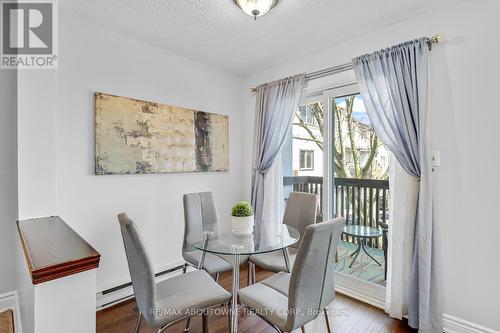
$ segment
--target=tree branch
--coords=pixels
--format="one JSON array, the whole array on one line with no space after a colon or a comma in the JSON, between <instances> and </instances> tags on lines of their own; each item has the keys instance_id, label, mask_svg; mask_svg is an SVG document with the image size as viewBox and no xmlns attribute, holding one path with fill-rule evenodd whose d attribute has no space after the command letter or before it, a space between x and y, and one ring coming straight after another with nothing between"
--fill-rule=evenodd
<instances>
[{"instance_id":1,"label":"tree branch","mask_svg":"<svg viewBox=\"0 0 500 333\"><path fill-rule=\"evenodd\" d=\"M317 123L322 136L323 136L323 125L324 113L322 109L322 104L320 103L313 103L312 106L313 111L313 115Z\"/></svg>"},{"instance_id":2,"label":"tree branch","mask_svg":"<svg viewBox=\"0 0 500 333\"><path fill-rule=\"evenodd\" d=\"M353 117L352 119L354 96L350 96L345 98L346 103L347 123L348 133L351 147L351 151L355 170L355 177L360 179L361 175L361 170L359 162L359 152L355 140L355 135L353 125Z\"/></svg>"},{"instance_id":3,"label":"tree branch","mask_svg":"<svg viewBox=\"0 0 500 333\"><path fill-rule=\"evenodd\" d=\"M298 116L299 122L297 125L305 129L311 138L311 140L315 142L322 151L323 149L323 140L321 140L316 136L305 122L299 117Z\"/></svg>"},{"instance_id":4,"label":"tree branch","mask_svg":"<svg viewBox=\"0 0 500 333\"><path fill-rule=\"evenodd\" d=\"M339 148L338 150L335 144L336 154L335 158L337 162L339 173L343 174L343 177L347 177L350 176L348 171L346 168L345 159L344 161L345 153L345 148L343 135L342 120L342 115L341 108L335 106L337 126Z\"/></svg>"},{"instance_id":5,"label":"tree branch","mask_svg":"<svg viewBox=\"0 0 500 333\"><path fill-rule=\"evenodd\" d=\"M379 144L378 143L378 138L373 131L370 134L370 153L368 158L362 170L362 178L365 178L372 165L378 149Z\"/></svg>"}]
</instances>

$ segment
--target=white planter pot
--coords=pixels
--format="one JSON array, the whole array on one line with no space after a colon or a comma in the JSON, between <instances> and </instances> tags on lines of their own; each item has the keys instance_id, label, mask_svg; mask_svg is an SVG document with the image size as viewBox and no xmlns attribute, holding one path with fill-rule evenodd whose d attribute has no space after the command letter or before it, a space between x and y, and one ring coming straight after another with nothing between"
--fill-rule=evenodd
<instances>
[{"instance_id":1,"label":"white planter pot","mask_svg":"<svg viewBox=\"0 0 500 333\"><path fill-rule=\"evenodd\" d=\"M237 235L248 235L252 234L254 226L254 217L253 215L251 216L243 217L239 217L231 216L232 230L233 233Z\"/></svg>"}]
</instances>

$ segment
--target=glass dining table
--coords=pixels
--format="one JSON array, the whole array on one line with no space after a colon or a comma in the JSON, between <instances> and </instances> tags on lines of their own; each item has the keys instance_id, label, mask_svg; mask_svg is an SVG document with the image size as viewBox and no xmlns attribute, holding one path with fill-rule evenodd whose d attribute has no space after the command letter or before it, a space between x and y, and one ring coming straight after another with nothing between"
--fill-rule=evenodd
<instances>
[{"instance_id":1,"label":"glass dining table","mask_svg":"<svg viewBox=\"0 0 500 333\"><path fill-rule=\"evenodd\" d=\"M353 258L349 266L351 268L358 256L362 249L368 256L368 257L375 261L379 266L382 266L367 250L365 246L368 239L374 239L378 238L382 236L382 231L378 229L370 227L358 225L345 225L343 231L343 233L347 235L358 239L358 247L351 255Z\"/></svg>"},{"instance_id":2,"label":"glass dining table","mask_svg":"<svg viewBox=\"0 0 500 333\"><path fill-rule=\"evenodd\" d=\"M236 333L238 330L238 298L240 274L240 260L241 256L265 253L275 251L282 251L284 256L286 266L289 271L289 258L287 248L292 245L298 242L300 238L300 234L298 230L285 224L270 222L263 222L260 226L260 230L255 229L253 233L249 235L237 235L232 232L230 222L222 223L217 223L204 225L203 229L191 232L187 235L187 240L193 248L201 251L201 257L199 262L198 269L203 269L204 260L207 253L222 255L231 255L233 260L231 316L231 333Z\"/></svg>"}]
</instances>

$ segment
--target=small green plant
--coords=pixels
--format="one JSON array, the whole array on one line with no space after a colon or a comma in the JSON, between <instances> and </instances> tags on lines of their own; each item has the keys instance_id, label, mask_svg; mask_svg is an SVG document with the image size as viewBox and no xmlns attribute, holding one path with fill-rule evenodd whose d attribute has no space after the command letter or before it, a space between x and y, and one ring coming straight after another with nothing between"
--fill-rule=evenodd
<instances>
[{"instance_id":1,"label":"small green plant","mask_svg":"<svg viewBox=\"0 0 500 333\"><path fill-rule=\"evenodd\" d=\"M232 216L239 217L245 217L252 216L253 214L253 209L250 203L246 201L242 201L235 204L232 209Z\"/></svg>"}]
</instances>

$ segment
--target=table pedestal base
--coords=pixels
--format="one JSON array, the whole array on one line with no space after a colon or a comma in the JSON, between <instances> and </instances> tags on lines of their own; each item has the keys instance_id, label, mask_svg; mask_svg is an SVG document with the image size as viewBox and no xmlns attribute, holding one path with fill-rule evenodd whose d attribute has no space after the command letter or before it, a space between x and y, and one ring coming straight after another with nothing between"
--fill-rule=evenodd
<instances>
[{"instance_id":1,"label":"table pedestal base","mask_svg":"<svg viewBox=\"0 0 500 333\"><path fill-rule=\"evenodd\" d=\"M233 277L232 290L231 313L231 333L237 333L238 329L238 295L239 291L240 269L240 260L239 249L235 249L235 253L233 256Z\"/></svg>"},{"instance_id":2,"label":"table pedestal base","mask_svg":"<svg viewBox=\"0 0 500 333\"><path fill-rule=\"evenodd\" d=\"M365 241L363 240L359 240L358 243L358 248L350 255L355 257L353 259L349 266L350 269L356 260L358 256L361 251L361 249L374 261L380 266L382 266L373 256L369 254L365 247Z\"/></svg>"}]
</instances>

